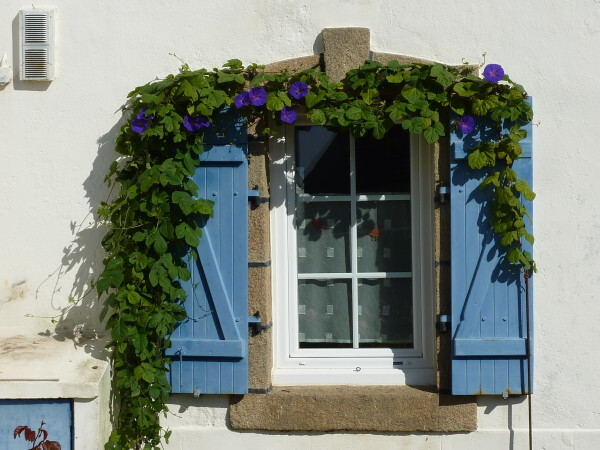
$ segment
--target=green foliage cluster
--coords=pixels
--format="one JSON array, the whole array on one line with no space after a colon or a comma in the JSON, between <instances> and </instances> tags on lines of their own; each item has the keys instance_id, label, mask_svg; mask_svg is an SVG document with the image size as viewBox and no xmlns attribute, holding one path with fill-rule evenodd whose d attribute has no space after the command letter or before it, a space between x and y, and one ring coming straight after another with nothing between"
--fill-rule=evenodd
<instances>
[{"instance_id":1,"label":"green foliage cluster","mask_svg":"<svg viewBox=\"0 0 600 450\"><path fill-rule=\"evenodd\" d=\"M108 316L107 327L113 337L110 343L114 367L114 391L118 404L118 420L106 449L155 448L170 435L160 427L159 414L165 412L170 389L166 377L169 360L164 354L177 323L187 317L183 306L186 296L180 282L190 280L188 263L198 257L196 249L202 233L198 223L211 215L213 202L201 198L203 194L191 179L204 149L202 130L190 132L183 125L187 117L206 116L211 121L216 112L233 105L236 95L253 87L263 87L267 93L266 103L260 106L246 105L239 112L250 120L270 118L279 121L279 113L285 106L305 111L313 123L347 129L356 137L371 133L379 139L397 123L412 133L422 133L429 143L436 142L447 133L448 110L457 115L489 116L501 131L501 120L508 119L514 124L507 136L499 135L497 141L482 143L470 150L469 163L472 168L486 170L489 175L481 185L493 191L492 224L506 250L507 259L527 269L533 268L532 256L521 250L521 237L534 242L525 225L526 212L521 199L533 200L534 195L524 180L519 180L510 165L522 154L519 141L527 136L521 126L531 120L532 114L524 89L505 76L502 83L490 83L472 74L471 66L451 67L440 65L367 62L357 70L351 70L341 82L334 82L316 68L297 73L266 73L257 64L245 67L237 60L231 60L221 69L191 71L185 64L179 73L134 89L128 96L127 109L134 112L116 139L116 151L123 156L111 165L106 181L119 187L115 198L100 205L99 214L107 223L108 231L102 243L106 251L105 266L95 286L104 299L102 319ZM288 88L297 80L309 85L309 93L301 100L289 96ZM132 131L131 122L142 111L148 126L141 134Z\"/></svg>"}]
</instances>

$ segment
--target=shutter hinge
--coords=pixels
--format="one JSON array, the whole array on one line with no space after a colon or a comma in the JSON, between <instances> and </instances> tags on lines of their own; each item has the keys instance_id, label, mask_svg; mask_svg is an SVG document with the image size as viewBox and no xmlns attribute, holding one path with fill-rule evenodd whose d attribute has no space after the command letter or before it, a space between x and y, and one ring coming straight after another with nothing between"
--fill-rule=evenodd
<instances>
[{"instance_id":1,"label":"shutter hinge","mask_svg":"<svg viewBox=\"0 0 600 450\"><path fill-rule=\"evenodd\" d=\"M437 195L435 199L437 201L440 203L446 203L450 201L450 188L447 186L439 186Z\"/></svg>"},{"instance_id":2,"label":"shutter hinge","mask_svg":"<svg viewBox=\"0 0 600 450\"><path fill-rule=\"evenodd\" d=\"M258 190L258 186L255 186L254 189L248 190L248 200L252 208L256 208L262 203L268 203L270 198L266 197L260 197L260 191Z\"/></svg>"},{"instance_id":3,"label":"shutter hinge","mask_svg":"<svg viewBox=\"0 0 600 450\"><path fill-rule=\"evenodd\" d=\"M451 316L449 315L443 315L441 314L437 316L436 327L436 329L441 332L445 332L448 331L449 323L450 325L450 320Z\"/></svg>"},{"instance_id":4,"label":"shutter hinge","mask_svg":"<svg viewBox=\"0 0 600 450\"><path fill-rule=\"evenodd\" d=\"M248 326L253 329L252 330L254 334L259 334L264 331L272 327L272 323L269 323L265 325L262 325L262 318L257 314L252 316L248 316Z\"/></svg>"}]
</instances>

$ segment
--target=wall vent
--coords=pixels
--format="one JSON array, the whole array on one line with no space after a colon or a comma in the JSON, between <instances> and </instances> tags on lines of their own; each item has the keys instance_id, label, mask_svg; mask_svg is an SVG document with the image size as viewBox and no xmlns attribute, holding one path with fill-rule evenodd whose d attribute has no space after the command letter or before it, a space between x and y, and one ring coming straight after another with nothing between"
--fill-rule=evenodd
<instances>
[{"instance_id":1,"label":"wall vent","mask_svg":"<svg viewBox=\"0 0 600 450\"><path fill-rule=\"evenodd\" d=\"M54 26L55 10L49 9L28 9L20 11L19 18L21 45L20 48L20 79L28 81L49 81L54 79Z\"/></svg>"}]
</instances>

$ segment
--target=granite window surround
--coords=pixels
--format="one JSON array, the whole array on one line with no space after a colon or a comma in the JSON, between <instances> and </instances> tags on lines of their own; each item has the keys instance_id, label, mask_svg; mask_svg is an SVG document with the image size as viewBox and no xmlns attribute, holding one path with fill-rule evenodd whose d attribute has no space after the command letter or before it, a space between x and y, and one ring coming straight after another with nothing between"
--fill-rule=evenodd
<instances>
[{"instance_id":1,"label":"granite window surround","mask_svg":"<svg viewBox=\"0 0 600 450\"><path fill-rule=\"evenodd\" d=\"M259 314L265 329L258 333L251 331L249 339L249 395L230 395L229 421L231 428L243 430L302 431L451 432L474 431L477 427L476 397L448 395L450 339L448 333L437 333L435 339L437 382L435 386L272 386L271 375L273 364L273 302L271 286L270 208L278 206L269 203L269 142L252 141L249 145L249 188L260 190L260 196L265 200L249 210L249 315ZM365 28L330 28L322 31L324 53L268 64L264 70L272 72L284 70L295 72L319 65L334 79L341 79L347 71L358 66L368 58L385 64L393 59L403 63L431 63L431 61L399 55L370 51L370 31ZM433 276L434 314L447 314L449 309L449 208L447 203L434 203L433 243L435 266ZM432 146L434 188L449 185L449 146L447 138Z\"/></svg>"}]
</instances>

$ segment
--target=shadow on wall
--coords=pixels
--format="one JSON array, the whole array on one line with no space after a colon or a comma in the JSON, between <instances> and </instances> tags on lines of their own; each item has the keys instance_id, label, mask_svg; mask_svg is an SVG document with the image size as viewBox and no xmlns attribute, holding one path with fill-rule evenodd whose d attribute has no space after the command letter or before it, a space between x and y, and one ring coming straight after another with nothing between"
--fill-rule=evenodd
<instances>
[{"instance_id":1,"label":"shadow on wall","mask_svg":"<svg viewBox=\"0 0 600 450\"><path fill-rule=\"evenodd\" d=\"M527 396L522 396L510 397L504 401L507 408L507 427L510 433L509 442L509 450L515 450L515 434L514 421L518 424L523 424L522 418L515 419L513 416L513 405L518 405L526 401ZM483 413L486 415L490 415L499 404L496 396L480 396L478 399L478 406L484 406L485 408ZM518 429L523 425L517 425Z\"/></svg>"},{"instance_id":2,"label":"shadow on wall","mask_svg":"<svg viewBox=\"0 0 600 450\"><path fill-rule=\"evenodd\" d=\"M76 270L73 283L68 294L71 305L63 309L61 313L56 319L54 332L48 330L38 334L52 337L58 341L72 340L74 345L82 348L94 358L107 360L104 338L104 328L99 319L101 307L96 290L91 285L103 268L102 260L105 254L100 243L107 229L99 220L96 210L100 202L108 199L113 192L104 182L104 178L112 162L116 159L117 155L114 151L115 140L126 118L122 116L117 123L104 135L98 139L98 152L90 173L83 183L91 211L82 220L70 222L73 239L63 250L63 257L56 270L39 285L36 291L36 298L42 286L51 282L51 303L55 304L57 295L64 299L65 293L61 291L61 281L67 273Z\"/></svg>"}]
</instances>

